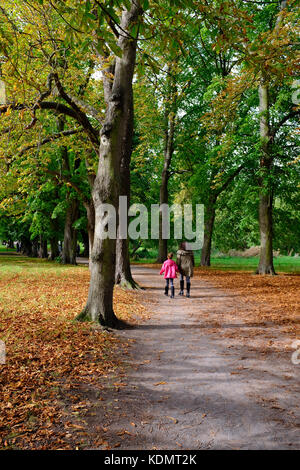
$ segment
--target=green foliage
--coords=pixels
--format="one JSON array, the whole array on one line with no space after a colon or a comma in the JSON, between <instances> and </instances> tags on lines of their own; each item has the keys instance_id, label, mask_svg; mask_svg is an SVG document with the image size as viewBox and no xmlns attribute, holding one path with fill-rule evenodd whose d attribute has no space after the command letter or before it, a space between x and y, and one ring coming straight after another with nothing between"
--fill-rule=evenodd
<instances>
[{"instance_id":1,"label":"green foliage","mask_svg":"<svg viewBox=\"0 0 300 470\"><path fill-rule=\"evenodd\" d=\"M135 116L133 151L131 167L132 201L146 204L157 203L163 165L166 122L173 113L175 120L174 150L169 177L169 202L207 203L215 197L216 217L213 243L216 249L226 251L232 248L242 249L259 244L259 231L257 219L258 183L260 177L266 178L274 194L274 247L286 252L299 250L299 186L297 115L299 108L292 100L298 58L296 12L295 2L289 2L287 9L279 13L278 2L262 3L237 0L206 2L194 0L185 1L146 0L139 2L145 12L129 32L133 39L139 36L134 84ZM105 115L104 92L100 78L121 55L120 39L124 33L120 29L122 10L131 8L131 1L57 0L50 3L42 0L23 1L2 0L0 12L0 44L1 76L5 83L9 105L0 116L1 141L0 146L0 237L18 239L25 236L35 238L41 235L62 237L67 195L81 200L80 216L75 225L80 230L85 230L86 218L83 206L91 197L88 177L96 174L98 163L97 147L73 116L58 114L53 109L42 109L39 100L46 93L46 101L70 107L51 80L52 74L56 73L66 94L74 99L98 137ZM267 79L270 97L270 126L274 133L269 144L272 157L272 167L267 177L260 171L261 143L259 134L258 85L262 75ZM56 137L60 118L65 132L75 130L75 134ZM157 241L144 242L140 250L153 250Z\"/></svg>"}]
</instances>

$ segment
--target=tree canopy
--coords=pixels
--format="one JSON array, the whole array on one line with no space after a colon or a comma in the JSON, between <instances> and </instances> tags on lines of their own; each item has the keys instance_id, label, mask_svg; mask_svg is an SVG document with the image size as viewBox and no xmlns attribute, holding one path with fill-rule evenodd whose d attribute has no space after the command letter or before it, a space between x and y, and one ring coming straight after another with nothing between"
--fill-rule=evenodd
<instances>
[{"instance_id":1,"label":"tree canopy","mask_svg":"<svg viewBox=\"0 0 300 470\"><path fill-rule=\"evenodd\" d=\"M116 206L121 194L149 207L153 203L203 203L205 207L205 227L201 263L209 266L211 250L245 249L255 245L262 245L258 273L273 273L273 248L289 253L300 249L299 198L299 158L297 150L299 138L299 82L297 78L299 51L296 1L180 0L113 1L3 0L0 7L0 170L0 238L21 242L24 253L45 256L50 246L52 260L60 256L63 262L76 263L77 239L85 245L85 253L90 252L91 284L87 308L83 316L111 325L115 323L112 304L112 289L115 281L135 288L129 265L130 252L146 249L158 252L158 261L165 259L168 247L176 246L174 240L121 241L101 241L97 235L102 222L98 204L109 202ZM58 241L64 241L62 255L58 249Z\"/></svg>"}]
</instances>

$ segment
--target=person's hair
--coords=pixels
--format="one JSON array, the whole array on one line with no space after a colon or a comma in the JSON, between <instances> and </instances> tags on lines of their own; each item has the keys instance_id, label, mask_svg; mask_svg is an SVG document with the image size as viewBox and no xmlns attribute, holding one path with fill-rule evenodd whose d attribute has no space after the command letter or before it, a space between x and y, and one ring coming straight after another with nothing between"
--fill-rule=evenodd
<instances>
[{"instance_id":1,"label":"person's hair","mask_svg":"<svg viewBox=\"0 0 300 470\"><path fill-rule=\"evenodd\" d=\"M167 257L168 259L172 259L173 257L173 252L169 252L171 253L168 253Z\"/></svg>"},{"instance_id":2,"label":"person's hair","mask_svg":"<svg viewBox=\"0 0 300 470\"><path fill-rule=\"evenodd\" d=\"M184 241L180 243L180 247L178 247L182 250L186 250L186 242Z\"/></svg>"}]
</instances>

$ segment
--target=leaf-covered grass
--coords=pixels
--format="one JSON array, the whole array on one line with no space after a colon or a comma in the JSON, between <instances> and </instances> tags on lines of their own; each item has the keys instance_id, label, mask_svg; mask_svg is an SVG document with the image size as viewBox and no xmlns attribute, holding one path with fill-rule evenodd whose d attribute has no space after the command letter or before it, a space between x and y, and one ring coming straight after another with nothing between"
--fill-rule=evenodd
<instances>
[{"instance_id":1,"label":"leaf-covered grass","mask_svg":"<svg viewBox=\"0 0 300 470\"><path fill-rule=\"evenodd\" d=\"M231 294L236 302L236 309L227 312L224 304L224 320L219 316L218 321L235 322L240 318L247 323L261 325L261 331L264 335L268 330L267 326L275 326L277 334L282 333L287 334L291 341L295 338L300 338L300 308L299 304L300 276L297 274L282 273L276 276L264 275L254 275L250 272L232 271L223 271L214 268L198 267L194 273L195 278L210 283L228 293L230 298ZM213 309L209 315L211 321L213 314Z\"/></svg>"},{"instance_id":2,"label":"leaf-covered grass","mask_svg":"<svg viewBox=\"0 0 300 470\"><path fill-rule=\"evenodd\" d=\"M55 263L22 257L0 257L0 339L5 342L7 355L6 364L0 366L0 448L69 448L62 422L62 410L59 404L59 396L61 391L74 389L80 383L95 383L98 388L100 379L120 369L120 351L126 350L126 343L120 343L115 334L106 332L90 323L82 323L74 322L74 317L84 307L88 292L89 278L89 270L85 267L63 266ZM118 317L128 321L132 318L132 314L143 314L144 309L135 299L133 294L115 288L115 310Z\"/></svg>"}]
</instances>

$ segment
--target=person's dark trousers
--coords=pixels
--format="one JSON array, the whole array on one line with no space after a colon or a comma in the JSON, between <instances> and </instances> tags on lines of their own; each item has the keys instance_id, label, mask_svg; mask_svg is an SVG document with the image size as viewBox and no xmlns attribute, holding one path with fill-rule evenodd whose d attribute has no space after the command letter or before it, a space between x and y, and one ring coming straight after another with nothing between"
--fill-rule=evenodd
<instances>
[{"instance_id":1,"label":"person's dark trousers","mask_svg":"<svg viewBox=\"0 0 300 470\"><path fill-rule=\"evenodd\" d=\"M165 291L164 293L167 297L168 295L169 286L168 279L165 280L167 281L165 287Z\"/></svg>"},{"instance_id":2,"label":"person's dark trousers","mask_svg":"<svg viewBox=\"0 0 300 470\"><path fill-rule=\"evenodd\" d=\"M186 293L186 297L190 297L190 289L191 285L190 278L189 276L186 276L186 288L187 292Z\"/></svg>"},{"instance_id":3,"label":"person's dark trousers","mask_svg":"<svg viewBox=\"0 0 300 470\"><path fill-rule=\"evenodd\" d=\"M165 295L168 295L169 286L169 282L171 285L171 296L169 297L174 298L175 292L173 280L172 278L167 278L166 281L165 291Z\"/></svg>"},{"instance_id":4,"label":"person's dark trousers","mask_svg":"<svg viewBox=\"0 0 300 470\"><path fill-rule=\"evenodd\" d=\"M190 288L191 284L190 280L190 276L186 276L186 296L189 297L190 297ZM180 291L179 295L184 295L184 276L182 273L180 276Z\"/></svg>"}]
</instances>

